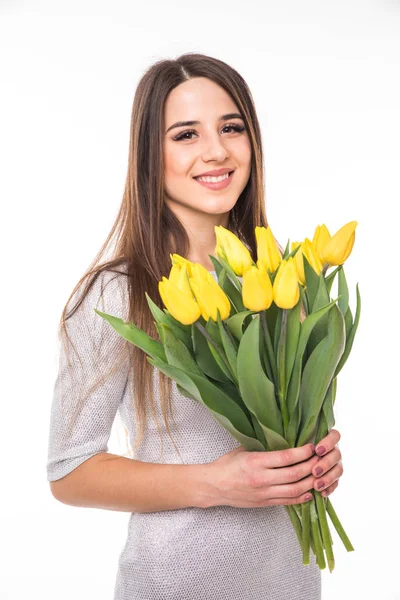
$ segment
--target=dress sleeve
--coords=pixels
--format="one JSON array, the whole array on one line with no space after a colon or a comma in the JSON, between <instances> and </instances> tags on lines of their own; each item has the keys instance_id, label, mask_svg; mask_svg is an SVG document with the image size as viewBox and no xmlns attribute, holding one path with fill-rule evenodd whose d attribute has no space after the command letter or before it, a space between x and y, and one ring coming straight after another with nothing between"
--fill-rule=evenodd
<instances>
[{"instance_id":1,"label":"dress sleeve","mask_svg":"<svg viewBox=\"0 0 400 600\"><path fill-rule=\"evenodd\" d=\"M47 481L54 481L62 478L95 454L108 451L108 444L113 423L124 394L128 382L129 364L129 343L116 333L110 324L93 310L95 308L111 315L126 319L128 314L126 275L104 270L97 278L79 307L65 323L73 348L62 333L60 337L59 367L53 390L51 409L47 464ZM77 298L81 292L78 290L71 299L68 309L75 306Z\"/></svg>"}]
</instances>

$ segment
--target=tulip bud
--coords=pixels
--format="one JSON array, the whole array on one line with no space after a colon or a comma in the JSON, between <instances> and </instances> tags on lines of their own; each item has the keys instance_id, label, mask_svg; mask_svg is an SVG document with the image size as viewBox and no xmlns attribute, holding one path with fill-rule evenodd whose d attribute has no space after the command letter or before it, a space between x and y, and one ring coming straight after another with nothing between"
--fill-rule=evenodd
<instances>
[{"instance_id":1,"label":"tulip bud","mask_svg":"<svg viewBox=\"0 0 400 600\"><path fill-rule=\"evenodd\" d=\"M323 263L322 257L322 253L323 249L331 237L328 229L325 224L317 226L315 230L312 242L313 247L315 252L322 263Z\"/></svg>"},{"instance_id":2,"label":"tulip bud","mask_svg":"<svg viewBox=\"0 0 400 600\"><path fill-rule=\"evenodd\" d=\"M304 267L303 253L311 266L318 275L322 269L322 264L315 251L312 243L309 238L305 238L304 242L299 243L294 241L292 244L292 252L297 246L301 245L300 246L293 258L298 278L300 282L303 286L306 284Z\"/></svg>"},{"instance_id":3,"label":"tulip bud","mask_svg":"<svg viewBox=\"0 0 400 600\"><path fill-rule=\"evenodd\" d=\"M324 263L327 263L331 266L338 266L344 263L351 253L355 239L355 229L358 223L357 221L351 221L338 230L325 245L322 252L322 259Z\"/></svg>"},{"instance_id":4,"label":"tulip bud","mask_svg":"<svg viewBox=\"0 0 400 600\"><path fill-rule=\"evenodd\" d=\"M261 311L269 308L273 300L273 292L272 285L269 274L265 271L259 269L254 265L245 271L242 281L242 297L244 306L250 310Z\"/></svg>"},{"instance_id":5,"label":"tulip bud","mask_svg":"<svg viewBox=\"0 0 400 600\"><path fill-rule=\"evenodd\" d=\"M249 251L236 235L222 226L215 226L214 228L217 239L217 243L215 249L215 253L227 262L237 276L242 276L245 270L253 264L253 260Z\"/></svg>"},{"instance_id":6,"label":"tulip bud","mask_svg":"<svg viewBox=\"0 0 400 600\"><path fill-rule=\"evenodd\" d=\"M191 273L191 268L193 264L190 260L187 259L176 253L172 254L170 254L171 261L174 267L175 263L181 267L185 264L187 269L187 272L190 277Z\"/></svg>"},{"instance_id":7,"label":"tulip bud","mask_svg":"<svg viewBox=\"0 0 400 600\"><path fill-rule=\"evenodd\" d=\"M257 245L257 266L262 270L269 271L273 274L282 261L282 258L274 238L270 227L261 227L255 226L255 233Z\"/></svg>"},{"instance_id":8,"label":"tulip bud","mask_svg":"<svg viewBox=\"0 0 400 600\"><path fill-rule=\"evenodd\" d=\"M210 273L202 265L195 263L192 269L192 275L189 279L190 286L195 296L203 317L207 322L209 318L216 322L217 320L217 309L219 309L221 319L223 320L229 317L231 308L229 299Z\"/></svg>"},{"instance_id":9,"label":"tulip bud","mask_svg":"<svg viewBox=\"0 0 400 600\"><path fill-rule=\"evenodd\" d=\"M300 297L299 284L295 264L292 256L287 259L283 259L280 265L273 284L273 292L275 304L281 308L286 309L293 308L298 302Z\"/></svg>"},{"instance_id":10,"label":"tulip bud","mask_svg":"<svg viewBox=\"0 0 400 600\"><path fill-rule=\"evenodd\" d=\"M171 315L182 324L187 325L191 324L199 318L201 313L200 308L194 297L187 278L186 267L184 266L180 275L177 271L173 272L173 277L177 284L165 277L159 282L158 287L159 293L164 304Z\"/></svg>"}]
</instances>

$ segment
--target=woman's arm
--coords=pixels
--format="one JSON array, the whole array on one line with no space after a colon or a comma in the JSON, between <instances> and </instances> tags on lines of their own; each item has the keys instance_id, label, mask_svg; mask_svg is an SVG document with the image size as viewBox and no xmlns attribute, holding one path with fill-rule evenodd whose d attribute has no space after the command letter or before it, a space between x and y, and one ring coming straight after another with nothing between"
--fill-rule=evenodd
<instances>
[{"instance_id":1,"label":"woman's arm","mask_svg":"<svg viewBox=\"0 0 400 600\"><path fill-rule=\"evenodd\" d=\"M213 490L209 480L209 464L188 464L190 465L148 463L108 453L99 453L86 461L66 476L56 481L50 482L51 491L54 497L61 502L74 506L133 512L154 512L192 507L205 508L210 505Z\"/></svg>"}]
</instances>

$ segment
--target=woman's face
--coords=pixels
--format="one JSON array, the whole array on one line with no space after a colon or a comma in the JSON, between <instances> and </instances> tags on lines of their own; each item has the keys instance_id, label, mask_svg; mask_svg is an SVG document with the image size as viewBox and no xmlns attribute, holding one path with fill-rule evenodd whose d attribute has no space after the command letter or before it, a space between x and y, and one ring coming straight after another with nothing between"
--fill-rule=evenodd
<instances>
[{"instance_id":1,"label":"woman's face","mask_svg":"<svg viewBox=\"0 0 400 600\"><path fill-rule=\"evenodd\" d=\"M239 110L227 92L217 84L205 77L195 77L181 84L172 90L167 99L165 109L164 159L165 167L165 201L175 213L187 215L197 213L220 215L230 211L248 182L251 168L251 147L244 121L238 116ZM224 187L217 189L218 183L214 183L214 189L201 184L195 178L207 172L222 169L233 171L228 180L223 182ZM194 124L177 125L177 122L198 121Z\"/></svg>"}]
</instances>

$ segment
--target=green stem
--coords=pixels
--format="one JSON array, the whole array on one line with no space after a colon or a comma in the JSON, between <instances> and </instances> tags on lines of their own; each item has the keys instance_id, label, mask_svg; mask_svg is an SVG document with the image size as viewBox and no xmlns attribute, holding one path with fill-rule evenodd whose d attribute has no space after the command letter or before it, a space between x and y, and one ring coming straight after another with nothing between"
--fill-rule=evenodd
<instances>
[{"instance_id":1,"label":"green stem","mask_svg":"<svg viewBox=\"0 0 400 600\"><path fill-rule=\"evenodd\" d=\"M260 312L261 325L263 330L265 342L266 343L267 353L271 367L275 386L277 386L278 382L278 377L276 359L271 338L266 318L265 309Z\"/></svg>"},{"instance_id":2,"label":"green stem","mask_svg":"<svg viewBox=\"0 0 400 600\"><path fill-rule=\"evenodd\" d=\"M301 504L302 510L302 542L303 560L303 564L306 565L310 564L310 502L306 502Z\"/></svg>"},{"instance_id":3,"label":"green stem","mask_svg":"<svg viewBox=\"0 0 400 600\"><path fill-rule=\"evenodd\" d=\"M316 559L320 570L325 569L326 565L324 553L322 543L318 521L318 517L315 505L314 500L309 503L310 505L311 527L314 540L315 547L316 553Z\"/></svg>"},{"instance_id":4,"label":"green stem","mask_svg":"<svg viewBox=\"0 0 400 600\"><path fill-rule=\"evenodd\" d=\"M287 410L285 394L286 386L286 374L285 365L286 343L287 321L287 309L282 309L282 319L280 335L278 347L278 363L279 385L279 391L278 393L280 406L284 425L284 436L285 438L288 429L289 421L288 410Z\"/></svg>"},{"instance_id":5,"label":"green stem","mask_svg":"<svg viewBox=\"0 0 400 600\"><path fill-rule=\"evenodd\" d=\"M302 527L301 522L293 506L294 505L285 505L286 512L287 512L294 528L299 542L300 547L302 550Z\"/></svg>"},{"instance_id":6,"label":"green stem","mask_svg":"<svg viewBox=\"0 0 400 600\"><path fill-rule=\"evenodd\" d=\"M329 498L327 498L326 510L333 524L345 547L347 551L354 551L354 548L345 531L337 515Z\"/></svg>"},{"instance_id":7,"label":"green stem","mask_svg":"<svg viewBox=\"0 0 400 600\"><path fill-rule=\"evenodd\" d=\"M328 564L329 571L332 572L335 566L335 561L331 541L328 523L327 520L325 506L323 498L319 492L314 492L315 499L317 510L320 528L321 533L327 560Z\"/></svg>"}]
</instances>

